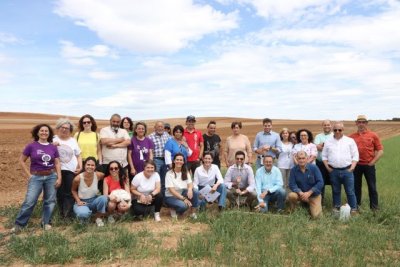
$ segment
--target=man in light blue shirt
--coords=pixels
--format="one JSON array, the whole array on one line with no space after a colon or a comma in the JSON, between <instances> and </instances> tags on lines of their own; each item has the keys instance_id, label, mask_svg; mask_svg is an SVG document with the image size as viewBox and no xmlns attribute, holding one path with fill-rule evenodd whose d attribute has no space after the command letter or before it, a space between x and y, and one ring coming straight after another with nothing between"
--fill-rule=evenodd
<instances>
[{"instance_id":1,"label":"man in light blue shirt","mask_svg":"<svg viewBox=\"0 0 400 267\"><path fill-rule=\"evenodd\" d=\"M255 181L256 179L256 186L257 198L259 203L256 209L259 209L262 213L268 212L268 206L270 201L277 201L278 213L283 212L285 203L286 193L285 189L283 187L283 182L282 175L278 167L273 166L273 158L270 154L266 156L264 156L263 161L264 166L259 168L256 172Z\"/></svg>"},{"instance_id":2,"label":"man in light blue shirt","mask_svg":"<svg viewBox=\"0 0 400 267\"><path fill-rule=\"evenodd\" d=\"M254 142L253 149L257 155L256 168L259 169L262 165L262 157L268 155L272 156L274 160L282 150L282 145L279 134L273 131L272 130L272 120L268 118L264 118L263 123L264 131L257 133L256 137Z\"/></svg>"}]
</instances>

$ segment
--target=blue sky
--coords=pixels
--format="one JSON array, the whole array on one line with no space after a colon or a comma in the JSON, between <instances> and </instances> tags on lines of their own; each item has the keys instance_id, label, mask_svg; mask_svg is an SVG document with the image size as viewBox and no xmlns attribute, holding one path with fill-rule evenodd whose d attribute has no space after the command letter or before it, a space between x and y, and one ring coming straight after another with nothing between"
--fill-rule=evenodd
<instances>
[{"instance_id":1,"label":"blue sky","mask_svg":"<svg viewBox=\"0 0 400 267\"><path fill-rule=\"evenodd\" d=\"M113 113L129 116L135 120L161 118L184 117L188 115L289 119L353 119L359 114L365 114L372 119L399 117L400 85L400 2L392 0L301 0L196 0L167 0L59 0L55 1L1 0L0 6L0 111L31 112L73 115L78 116L88 113L99 119L107 119Z\"/></svg>"}]
</instances>

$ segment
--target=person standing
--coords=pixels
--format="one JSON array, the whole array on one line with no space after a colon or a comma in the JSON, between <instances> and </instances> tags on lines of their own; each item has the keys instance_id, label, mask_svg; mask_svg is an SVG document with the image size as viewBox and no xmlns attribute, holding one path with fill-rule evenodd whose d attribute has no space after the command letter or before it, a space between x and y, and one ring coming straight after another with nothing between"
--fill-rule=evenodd
<instances>
[{"instance_id":1,"label":"person standing","mask_svg":"<svg viewBox=\"0 0 400 267\"><path fill-rule=\"evenodd\" d=\"M353 172L359 159L359 155L356 143L353 139L344 135L344 126L342 122L335 122L333 126L334 137L330 139L326 140L322 153L322 158L326 168L330 174L330 179L332 187L333 204L334 212L338 212L340 210L341 202L341 185L343 184L346 194L348 203L350 206L353 213L358 211L354 189L354 177Z\"/></svg>"},{"instance_id":2,"label":"person standing","mask_svg":"<svg viewBox=\"0 0 400 267\"><path fill-rule=\"evenodd\" d=\"M184 131L183 135L185 138L188 145L192 152L192 154L188 157L187 161L187 165L188 169L191 173L193 175L197 167L199 167L204 148L204 142L203 137L201 131L195 129L195 125L196 121L195 117L191 115L189 115L186 119L186 128Z\"/></svg>"},{"instance_id":3,"label":"person standing","mask_svg":"<svg viewBox=\"0 0 400 267\"><path fill-rule=\"evenodd\" d=\"M130 168L130 173L133 177L138 173L143 172L144 168L145 161L149 160L153 160L153 156L154 144L150 138L146 137L147 129L147 125L143 122L136 122L134 129L134 134L131 139L131 143L128 147L128 161Z\"/></svg>"},{"instance_id":4,"label":"person standing","mask_svg":"<svg viewBox=\"0 0 400 267\"><path fill-rule=\"evenodd\" d=\"M53 139L53 144L56 145L60 155L62 182L60 187L57 192L57 202L59 207L61 218L73 218L73 206L75 201L72 192L72 184L75 177L78 174L82 171L82 162L81 151L75 138L71 137L71 133L73 132L73 124L68 118L61 118L56 123L57 135Z\"/></svg>"},{"instance_id":5,"label":"person standing","mask_svg":"<svg viewBox=\"0 0 400 267\"><path fill-rule=\"evenodd\" d=\"M304 151L307 153L308 157L308 163L310 163L315 164L315 160L317 156L317 148L315 144L313 142L313 135L311 131L307 129L301 129L296 132L297 140L299 141L293 148L292 152L293 158L295 165L298 165L296 157L298 151Z\"/></svg>"},{"instance_id":6,"label":"person standing","mask_svg":"<svg viewBox=\"0 0 400 267\"><path fill-rule=\"evenodd\" d=\"M210 121L207 126L207 133L203 133L204 144L204 148L203 157L205 153L209 153L213 156L213 160L212 164L214 164L218 166L218 168L221 168L221 165L219 156L220 154L221 140L220 136L215 133L216 131L216 122L214 121Z\"/></svg>"},{"instance_id":7,"label":"person standing","mask_svg":"<svg viewBox=\"0 0 400 267\"><path fill-rule=\"evenodd\" d=\"M264 129L256 135L253 147L254 152L257 154L256 169L259 169L263 164L263 156L269 155L273 157L274 161L276 159L278 154L282 151L282 145L280 137L278 133L272 131L272 119L266 118L262 121Z\"/></svg>"},{"instance_id":8,"label":"person standing","mask_svg":"<svg viewBox=\"0 0 400 267\"><path fill-rule=\"evenodd\" d=\"M101 169L104 174L108 174L107 172L108 164L112 161L117 161L121 164L128 177L128 172L127 168L128 164L127 157L127 148L130 144L130 138L128 132L124 129L120 128L121 118L120 114L113 114L110 119L110 126L105 127L101 129L100 134L100 140L102 147L102 152L103 160Z\"/></svg>"},{"instance_id":9,"label":"person standing","mask_svg":"<svg viewBox=\"0 0 400 267\"><path fill-rule=\"evenodd\" d=\"M383 154L383 147L377 134L371 131L367 128L368 122L366 115L359 115L356 120L357 132L350 135L350 137L354 139L358 148L360 158L354 171L355 182L354 182L357 205L360 206L362 197L362 177L364 174L367 183L369 195L370 207L373 211L379 210L378 195L376 184L376 172L375 165L382 156Z\"/></svg>"},{"instance_id":10,"label":"person standing","mask_svg":"<svg viewBox=\"0 0 400 267\"><path fill-rule=\"evenodd\" d=\"M56 190L61 184L61 171L59 155L57 148L51 143L53 139L53 131L49 125L45 124L39 124L34 127L31 132L34 141L25 147L19 159L19 161L28 181L28 187L25 199L15 221L15 225L11 230L12 233L17 233L26 227L41 193L44 192L43 197L42 225L45 230L51 230L51 225L50 224L52 213L54 209L56 200ZM29 157L30 161L30 166L29 170L25 163Z\"/></svg>"},{"instance_id":11,"label":"person standing","mask_svg":"<svg viewBox=\"0 0 400 267\"><path fill-rule=\"evenodd\" d=\"M97 131L97 125L95 119L91 115L87 114L82 116L79 120L78 125L78 131L75 133L74 137L77 141L82 153L81 152L82 157L82 161L89 157L94 157L96 160L96 164L100 163L101 165L102 159L100 141L99 134L95 131Z\"/></svg>"},{"instance_id":12,"label":"person standing","mask_svg":"<svg viewBox=\"0 0 400 267\"><path fill-rule=\"evenodd\" d=\"M289 138L290 133L289 132L287 128L283 128L279 135L282 143L282 149L278 156L277 165L277 166L280 170L281 171L285 189L288 189L288 184L290 171L294 164L293 161L292 150L294 146L294 145Z\"/></svg>"},{"instance_id":13,"label":"person standing","mask_svg":"<svg viewBox=\"0 0 400 267\"><path fill-rule=\"evenodd\" d=\"M224 155L226 167L228 167L235 164L235 153L238 151L243 151L246 155L245 159L245 163L246 163L251 165L252 161L252 150L249 138L245 135L241 134L240 132L242 128L242 123L237 121L231 122L232 136L227 137L224 148Z\"/></svg>"},{"instance_id":14,"label":"person standing","mask_svg":"<svg viewBox=\"0 0 400 267\"><path fill-rule=\"evenodd\" d=\"M160 175L161 183L161 193L164 194L165 190L165 176L167 169L165 162L165 146L167 142L171 137L164 129L164 123L161 121L157 121L155 124L154 128L154 132L152 133L148 136L152 141L154 145L154 155L153 160L156 166L156 172Z\"/></svg>"},{"instance_id":15,"label":"person standing","mask_svg":"<svg viewBox=\"0 0 400 267\"><path fill-rule=\"evenodd\" d=\"M322 151L326 140L333 137L332 127L331 122L330 120L324 120L322 123L323 132L317 134L314 140L314 144L316 145L318 153L317 156L316 160L316 164L318 167L321 173L324 180L324 185L321 192L322 198L323 200L325 191L325 185L331 185L330 180L329 173L324 164L322 158Z\"/></svg>"}]
</instances>

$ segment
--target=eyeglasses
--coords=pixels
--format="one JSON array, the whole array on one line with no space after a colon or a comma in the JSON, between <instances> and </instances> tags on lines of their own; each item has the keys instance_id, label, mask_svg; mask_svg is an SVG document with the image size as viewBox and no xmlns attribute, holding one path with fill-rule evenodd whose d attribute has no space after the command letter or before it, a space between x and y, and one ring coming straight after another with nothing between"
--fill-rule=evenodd
<instances>
[{"instance_id":1,"label":"eyeglasses","mask_svg":"<svg viewBox=\"0 0 400 267\"><path fill-rule=\"evenodd\" d=\"M60 129L65 130L70 130L70 128L68 127L60 127Z\"/></svg>"},{"instance_id":2,"label":"eyeglasses","mask_svg":"<svg viewBox=\"0 0 400 267\"><path fill-rule=\"evenodd\" d=\"M236 160L244 161L243 160L245 159L243 158L236 158Z\"/></svg>"},{"instance_id":3,"label":"eyeglasses","mask_svg":"<svg viewBox=\"0 0 400 267\"><path fill-rule=\"evenodd\" d=\"M333 129L334 132L342 132L344 130L340 129Z\"/></svg>"},{"instance_id":4,"label":"eyeglasses","mask_svg":"<svg viewBox=\"0 0 400 267\"><path fill-rule=\"evenodd\" d=\"M110 167L109 170L111 171L115 171L119 170L119 167Z\"/></svg>"},{"instance_id":5,"label":"eyeglasses","mask_svg":"<svg viewBox=\"0 0 400 267\"><path fill-rule=\"evenodd\" d=\"M84 121L81 123L86 124L91 124L91 121Z\"/></svg>"},{"instance_id":6,"label":"eyeglasses","mask_svg":"<svg viewBox=\"0 0 400 267\"><path fill-rule=\"evenodd\" d=\"M296 136L292 136L289 138L293 139L296 139Z\"/></svg>"},{"instance_id":7,"label":"eyeglasses","mask_svg":"<svg viewBox=\"0 0 400 267\"><path fill-rule=\"evenodd\" d=\"M358 124L366 124L368 122L366 121L357 121Z\"/></svg>"}]
</instances>

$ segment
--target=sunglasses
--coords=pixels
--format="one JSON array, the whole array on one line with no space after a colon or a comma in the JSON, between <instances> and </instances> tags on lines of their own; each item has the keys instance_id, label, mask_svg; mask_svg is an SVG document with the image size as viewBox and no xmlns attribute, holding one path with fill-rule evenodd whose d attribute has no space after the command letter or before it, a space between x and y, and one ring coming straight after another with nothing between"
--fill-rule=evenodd
<instances>
[{"instance_id":1,"label":"sunglasses","mask_svg":"<svg viewBox=\"0 0 400 267\"><path fill-rule=\"evenodd\" d=\"M112 171L116 171L120 169L117 167L110 167L109 170Z\"/></svg>"},{"instance_id":2,"label":"sunglasses","mask_svg":"<svg viewBox=\"0 0 400 267\"><path fill-rule=\"evenodd\" d=\"M244 161L243 160L245 159L243 158L236 158L236 160Z\"/></svg>"},{"instance_id":3,"label":"sunglasses","mask_svg":"<svg viewBox=\"0 0 400 267\"><path fill-rule=\"evenodd\" d=\"M334 132L342 132L344 130L340 129L333 129Z\"/></svg>"},{"instance_id":4,"label":"sunglasses","mask_svg":"<svg viewBox=\"0 0 400 267\"><path fill-rule=\"evenodd\" d=\"M91 121L84 121L81 123L86 124L91 124Z\"/></svg>"}]
</instances>

